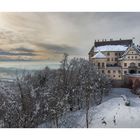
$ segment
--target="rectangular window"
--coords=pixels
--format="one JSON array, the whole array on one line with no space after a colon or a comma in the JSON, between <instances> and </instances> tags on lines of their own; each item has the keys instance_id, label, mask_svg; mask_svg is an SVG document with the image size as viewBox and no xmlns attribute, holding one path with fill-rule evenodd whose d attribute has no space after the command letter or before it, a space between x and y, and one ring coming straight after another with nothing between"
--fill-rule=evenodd
<instances>
[{"instance_id":1,"label":"rectangular window","mask_svg":"<svg viewBox=\"0 0 140 140\"><path fill-rule=\"evenodd\" d=\"M117 56L117 53L115 53L115 56Z\"/></svg>"},{"instance_id":2,"label":"rectangular window","mask_svg":"<svg viewBox=\"0 0 140 140\"><path fill-rule=\"evenodd\" d=\"M108 57L110 54L108 51L107 53Z\"/></svg>"},{"instance_id":3,"label":"rectangular window","mask_svg":"<svg viewBox=\"0 0 140 140\"><path fill-rule=\"evenodd\" d=\"M118 69L118 73L121 73L120 69L119 71Z\"/></svg>"},{"instance_id":4,"label":"rectangular window","mask_svg":"<svg viewBox=\"0 0 140 140\"><path fill-rule=\"evenodd\" d=\"M110 73L110 70L108 70L108 73Z\"/></svg>"},{"instance_id":5,"label":"rectangular window","mask_svg":"<svg viewBox=\"0 0 140 140\"><path fill-rule=\"evenodd\" d=\"M108 58L107 61L110 61L110 58Z\"/></svg>"},{"instance_id":6,"label":"rectangular window","mask_svg":"<svg viewBox=\"0 0 140 140\"><path fill-rule=\"evenodd\" d=\"M103 62L102 65L103 68L105 66Z\"/></svg>"},{"instance_id":7,"label":"rectangular window","mask_svg":"<svg viewBox=\"0 0 140 140\"><path fill-rule=\"evenodd\" d=\"M140 67L140 63L138 63L139 68Z\"/></svg>"},{"instance_id":8,"label":"rectangular window","mask_svg":"<svg viewBox=\"0 0 140 140\"><path fill-rule=\"evenodd\" d=\"M115 58L115 61L117 61L117 58Z\"/></svg>"},{"instance_id":9,"label":"rectangular window","mask_svg":"<svg viewBox=\"0 0 140 140\"><path fill-rule=\"evenodd\" d=\"M114 71L113 69L113 73L116 73L115 69Z\"/></svg>"},{"instance_id":10,"label":"rectangular window","mask_svg":"<svg viewBox=\"0 0 140 140\"><path fill-rule=\"evenodd\" d=\"M98 67L100 67L100 63L98 63Z\"/></svg>"},{"instance_id":11,"label":"rectangular window","mask_svg":"<svg viewBox=\"0 0 140 140\"><path fill-rule=\"evenodd\" d=\"M124 71L124 74L127 74L127 71Z\"/></svg>"},{"instance_id":12,"label":"rectangular window","mask_svg":"<svg viewBox=\"0 0 140 140\"><path fill-rule=\"evenodd\" d=\"M104 70L102 70L102 73L104 73Z\"/></svg>"},{"instance_id":13,"label":"rectangular window","mask_svg":"<svg viewBox=\"0 0 140 140\"><path fill-rule=\"evenodd\" d=\"M113 57L112 60L113 62Z\"/></svg>"},{"instance_id":14,"label":"rectangular window","mask_svg":"<svg viewBox=\"0 0 140 140\"><path fill-rule=\"evenodd\" d=\"M125 68L127 65L127 63L124 63Z\"/></svg>"}]
</instances>

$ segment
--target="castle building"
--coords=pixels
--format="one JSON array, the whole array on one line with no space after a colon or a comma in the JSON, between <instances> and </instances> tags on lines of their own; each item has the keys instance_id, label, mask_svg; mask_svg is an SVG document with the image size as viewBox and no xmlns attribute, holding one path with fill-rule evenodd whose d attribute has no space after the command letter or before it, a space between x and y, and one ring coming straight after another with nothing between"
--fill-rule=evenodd
<instances>
[{"instance_id":1,"label":"castle building","mask_svg":"<svg viewBox=\"0 0 140 140\"><path fill-rule=\"evenodd\" d=\"M132 39L124 40L112 40L112 39L109 41L104 40L102 41L95 41L94 44L89 53L89 60L93 62L101 72L107 75L112 79L118 80L122 80L123 79L125 75L133 75L140 74L140 46L134 44Z\"/></svg>"}]
</instances>

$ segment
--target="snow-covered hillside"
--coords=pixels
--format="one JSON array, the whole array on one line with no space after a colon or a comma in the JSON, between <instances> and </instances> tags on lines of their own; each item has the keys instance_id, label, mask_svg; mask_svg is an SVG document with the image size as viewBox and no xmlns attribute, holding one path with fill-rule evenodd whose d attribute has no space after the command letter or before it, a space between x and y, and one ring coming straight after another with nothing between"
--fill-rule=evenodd
<instances>
[{"instance_id":1,"label":"snow-covered hillside","mask_svg":"<svg viewBox=\"0 0 140 140\"><path fill-rule=\"evenodd\" d=\"M119 127L117 128L124 127L140 127L140 98L137 96L131 93L132 92L128 89L120 88L115 88L111 91L110 95L105 98L104 99L103 103L95 107L91 107L90 110L90 116L89 118L90 122L89 127L93 128L93 127L97 128L108 127ZM61 127L72 128L82 127L82 128L86 127L85 114L84 110L80 111L77 111L73 113L69 113L62 117L60 120L59 126ZM130 100L130 106L126 106L124 101L122 95L127 97L128 100ZM44 124L39 127L47 127L47 124Z\"/></svg>"}]
</instances>

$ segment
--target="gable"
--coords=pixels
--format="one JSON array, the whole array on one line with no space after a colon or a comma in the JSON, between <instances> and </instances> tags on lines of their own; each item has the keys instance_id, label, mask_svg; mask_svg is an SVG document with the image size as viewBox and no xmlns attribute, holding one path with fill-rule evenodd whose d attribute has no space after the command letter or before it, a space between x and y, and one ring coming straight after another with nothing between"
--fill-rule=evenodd
<instances>
[{"instance_id":1,"label":"gable","mask_svg":"<svg viewBox=\"0 0 140 140\"><path fill-rule=\"evenodd\" d=\"M126 55L131 55L135 54L136 55L137 54L138 56L139 52L133 47L130 47L127 52Z\"/></svg>"},{"instance_id":2,"label":"gable","mask_svg":"<svg viewBox=\"0 0 140 140\"><path fill-rule=\"evenodd\" d=\"M134 58L139 59L140 57L140 53L138 49L137 51L137 47L136 49L133 45L133 47L129 47L122 56L121 60L122 59L133 59Z\"/></svg>"},{"instance_id":3,"label":"gable","mask_svg":"<svg viewBox=\"0 0 140 140\"><path fill-rule=\"evenodd\" d=\"M124 52L123 56L128 55L134 55L132 54L136 55L134 54L140 55L140 53L138 49L136 47L132 46L133 47L128 47L126 51Z\"/></svg>"}]
</instances>

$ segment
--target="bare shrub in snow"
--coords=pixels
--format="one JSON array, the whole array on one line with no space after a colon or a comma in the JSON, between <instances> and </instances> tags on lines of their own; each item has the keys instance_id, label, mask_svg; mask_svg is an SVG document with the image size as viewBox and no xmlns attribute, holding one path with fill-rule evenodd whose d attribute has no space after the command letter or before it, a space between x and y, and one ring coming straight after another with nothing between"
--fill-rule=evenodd
<instances>
[{"instance_id":1,"label":"bare shrub in snow","mask_svg":"<svg viewBox=\"0 0 140 140\"><path fill-rule=\"evenodd\" d=\"M123 97L123 101L124 101L126 106L130 106L130 101L125 95L121 95L122 99Z\"/></svg>"}]
</instances>

